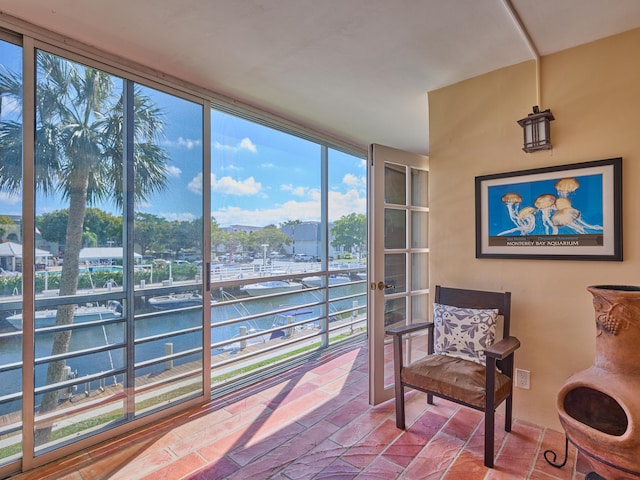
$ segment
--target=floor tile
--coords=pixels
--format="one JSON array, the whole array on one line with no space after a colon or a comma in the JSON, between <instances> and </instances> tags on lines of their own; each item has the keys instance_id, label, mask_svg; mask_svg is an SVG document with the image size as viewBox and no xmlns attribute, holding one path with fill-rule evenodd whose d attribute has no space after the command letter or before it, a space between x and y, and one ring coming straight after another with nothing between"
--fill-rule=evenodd
<instances>
[{"instance_id":1,"label":"floor tile","mask_svg":"<svg viewBox=\"0 0 640 480\"><path fill-rule=\"evenodd\" d=\"M583 480L591 470L587 461L570 444L567 465L560 469L552 467L544 458L544 451L552 450L564 457L564 434L515 419L511 433L504 432L504 416L497 413L495 424L495 469L484 467L484 417L482 413L439 398L429 405L423 392L407 392L406 403L407 430L395 427L395 404L393 400L374 407L368 403L367 344L363 342L326 355L280 375L208 403L38 469L15 476L12 480L294 480L519 480Z\"/></svg>"}]
</instances>

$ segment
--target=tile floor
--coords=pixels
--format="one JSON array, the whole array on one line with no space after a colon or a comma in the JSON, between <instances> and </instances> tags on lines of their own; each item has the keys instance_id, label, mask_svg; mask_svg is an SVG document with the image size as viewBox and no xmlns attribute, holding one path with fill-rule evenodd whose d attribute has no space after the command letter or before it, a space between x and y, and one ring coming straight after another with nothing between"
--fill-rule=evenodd
<instances>
[{"instance_id":1,"label":"tile floor","mask_svg":"<svg viewBox=\"0 0 640 480\"><path fill-rule=\"evenodd\" d=\"M14 480L175 480L252 479L302 480L443 479L451 480L500 479L584 479L589 469L586 462L571 448L568 464L560 470L549 466L543 458L544 449L552 448L561 452L564 446L564 434L515 419L512 432L506 435L499 427L496 431L496 468L488 469L483 466L482 413L437 399L435 405L427 406L425 395L419 392L409 394L407 405L407 432L395 428L393 401L374 407L368 405L366 343L357 343L340 349L282 375L182 414L38 469L16 476Z\"/></svg>"}]
</instances>

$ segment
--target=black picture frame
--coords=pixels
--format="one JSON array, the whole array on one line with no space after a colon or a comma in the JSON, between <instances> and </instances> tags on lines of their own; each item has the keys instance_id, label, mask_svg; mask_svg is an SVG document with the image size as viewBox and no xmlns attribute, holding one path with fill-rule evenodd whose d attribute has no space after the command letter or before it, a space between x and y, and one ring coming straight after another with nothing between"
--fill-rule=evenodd
<instances>
[{"instance_id":1,"label":"black picture frame","mask_svg":"<svg viewBox=\"0 0 640 480\"><path fill-rule=\"evenodd\" d=\"M476 227L476 258L490 258L571 260L622 261L622 157L481 176L475 177Z\"/></svg>"}]
</instances>

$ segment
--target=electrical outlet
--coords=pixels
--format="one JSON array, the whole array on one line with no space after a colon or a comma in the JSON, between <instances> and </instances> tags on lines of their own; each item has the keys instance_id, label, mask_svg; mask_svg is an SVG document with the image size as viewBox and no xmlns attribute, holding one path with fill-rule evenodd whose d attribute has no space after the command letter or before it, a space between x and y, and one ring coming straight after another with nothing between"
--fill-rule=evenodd
<instances>
[{"instance_id":1,"label":"electrical outlet","mask_svg":"<svg viewBox=\"0 0 640 480\"><path fill-rule=\"evenodd\" d=\"M526 389L530 389L530 371L521 369L515 369L515 386L519 388Z\"/></svg>"}]
</instances>

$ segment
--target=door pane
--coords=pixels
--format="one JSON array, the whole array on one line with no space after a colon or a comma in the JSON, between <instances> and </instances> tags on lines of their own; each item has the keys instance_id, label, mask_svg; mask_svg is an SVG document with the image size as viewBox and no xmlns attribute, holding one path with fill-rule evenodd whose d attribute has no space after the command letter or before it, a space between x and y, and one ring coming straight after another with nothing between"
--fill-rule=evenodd
<instances>
[{"instance_id":1,"label":"door pane","mask_svg":"<svg viewBox=\"0 0 640 480\"><path fill-rule=\"evenodd\" d=\"M417 207L428 207L428 171L426 170L411 169L411 182L412 184L411 205Z\"/></svg>"},{"instance_id":2,"label":"door pane","mask_svg":"<svg viewBox=\"0 0 640 480\"><path fill-rule=\"evenodd\" d=\"M70 442L122 420L125 413L126 307L122 290L125 253L122 246L122 125L123 119L122 80L103 71L70 61L43 51L38 51L36 81L36 224L43 238L41 258L52 259L38 275L42 280L36 290L35 339L35 439L36 453L55 445Z\"/></svg>"},{"instance_id":3,"label":"door pane","mask_svg":"<svg viewBox=\"0 0 640 480\"><path fill-rule=\"evenodd\" d=\"M286 352L312 352L326 345L329 327L328 316L327 266L328 260L323 240L326 230L326 202L323 207L323 147L318 144L261 124L220 111L212 110L211 195L211 254L212 258L211 289L214 300L211 321L212 391L217 395L249 376L262 375L264 369L280 361L279 356L287 357ZM330 254L336 257L343 252L338 250Z\"/></svg>"},{"instance_id":4,"label":"door pane","mask_svg":"<svg viewBox=\"0 0 640 480\"><path fill-rule=\"evenodd\" d=\"M424 211L411 211L411 218L412 226L411 233L412 238L411 241L411 248L428 248L428 213Z\"/></svg>"},{"instance_id":5,"label":"door pane","mask_svg":"<svg viewBox=\"0 0 640 480\"><path fill-rule=\"evenodd\" d=\"M404 324L406 320L406 297L401 297L389 299L385 299L384 306L385 304L384 313L384 325L386 329L392 326L399 326Z\"/></svg>"},{"instance_id":6,"label":"door pane","mask_svg":"<svg viewBox=\"0 0 640 480\"><path fill-rule=\"evenodd\" d=\"M322 285L328 285L329 299L328 309L330 313L329 330L329 342L347 341L367 330L367 263L368 259L367 244L366 163L363 159L329 148L328 155L328 229L329 272L327 276L322 276Z\"/></svg>"},{"instance_id":7,"label":"door pane","mask_svg":"<svg viewBox=\"0 0 640 480\"><path fill-rule=\"evenodd\" d=\"M384 218L385 222L384 226L385 242L385 249L402 249L406 248L406 211L397 209L385 208L384 213Z\"/></svg>"},{"instance_id":8,"label":"door pane","mask_svg":"<svg viewBox=\"0 0 640 480\"><path fill-rule=\"evenodd\" d=\"M425 322L429 321L429 296L426 292L425 294L421 294L413 295L411 305L412 314L411 315L413 323Z\"/></svg>"},{"instance_id":9,"label":"door pane","mask_svg":"<svg viewBox=\"0 0 640 480\"><path fill-rule=\"evenodd\" d=\"M46 242L35 258L51 259L36 280L35 363L35 444L37 453L79 439L135 418L137 414L202 394L202 279L197 277L197 266L183 260L187 254L202 258L202 106L124 80L97 69L38 50L37 55L36 118L36 224ZM150 300L182 299L190 295L189 313L157 312ZM162 264L155 264L151 251L165 255ZM133 117L125 119L128 104L133 106ZM133 238L123 239L132 232L125 225L133 224ZM133 149L124 149L130 137ZM130 186L124 183L126 178L132 178Z\"/></svg>"},{"instance_id":10,"label":"door pane","mask_svg":"<svg viewBox=\"0 0 640 480\"><path fill-rule=\"evenodd\" d=\"M22 324L21 320L22 278L22 235L21 222L23 205L21 200L22 182L22 116L21 99L22 77L22 49L18 46L0 40L0 91L8 93L0 95L0 415L3 420L2 428L4 448L0 448L0 464L4 463L19 457L22 452L21 432L22 410ZM7 91L9 85L18 87Z\"/></svg>"},{"instance_id":11,"label":"door pane","mask_svg":"<svg viewBox=\"0 0 640 480\"><path fill-rule=\"evenodd\" d=\"M424 290L429 288L429 275L428 253L411 253L411 260L412 284L410 289L411 291L420 290Z\"/></svg>"},{"instance_id":12,"label":"door pane","mask_svg":"<svg viewBox=\"0 0 640 480\"><path fill-rule=\"evenodd\" d=\"M162 145L164 164L163 189L148 196L145 202L136 202L134 218L134 242L141 248L135 262L134 284L135 292L135 413L141 414L201 395L203 391L203 315L204 280L202 270L203 206L203 106L199 104L147 87L135 86L139 96L149 100L149 109L139 108L134 113L135 130L147 128L152 107L162 112L163 129L154 144L137 144L138 154L142 156L146 150ZM135 168L135 178L139 182L152 173L141 164Z\"/></svg>"},{"instance_id":13,"label":"door pane","mask_svg":"<svg viewBox=\"0 0 640 480\"><path fill-rule=\"evenodd\" d=\"M407 269L406 260L407 256L403 253L398 254L384 254L385 270L385 284L392 287L384 289L384 294L387 295L406 292L406 275Z\"/></svg>"},{"instance_id":14,"label":"door pane","mask_svg":"<svg viewBox=\"0 0 640 480\"><path fill-rule=\"evenodd\" d=\"M385 163L385 177L384 175L385 182L384 199L386 204L406 205L407 201L406 196L406 178L405 167L391 164Z\"/></svg>"}]
</instances>

